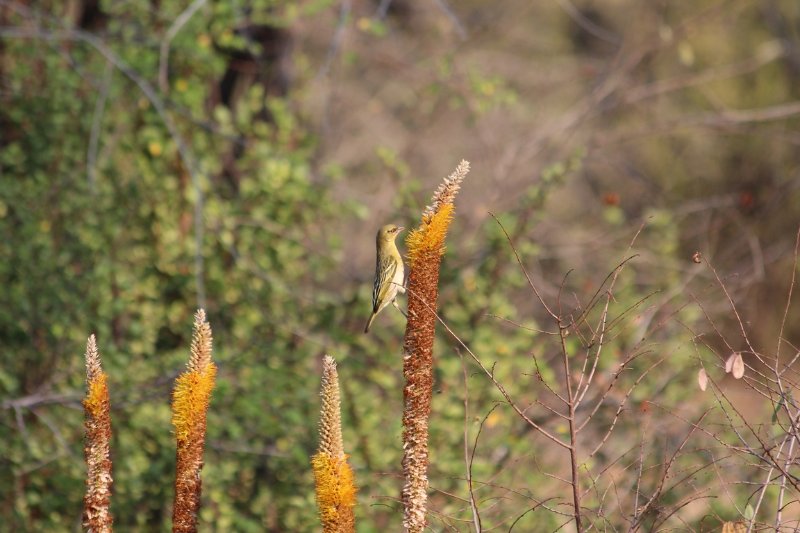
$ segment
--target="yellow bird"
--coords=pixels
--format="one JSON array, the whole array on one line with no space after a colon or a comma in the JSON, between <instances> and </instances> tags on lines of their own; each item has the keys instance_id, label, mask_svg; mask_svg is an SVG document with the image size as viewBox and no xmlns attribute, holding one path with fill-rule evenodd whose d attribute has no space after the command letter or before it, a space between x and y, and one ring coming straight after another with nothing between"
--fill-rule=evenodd
<instances>
[{"instance_id":1,"label":"yellow bird","mask_svg":"<svg viewBox=\"0 0 800 533\"><path fill-rule=\"evenodd\" d=\"M405 293L404 283L404 267L402 258L396 246L395 239L404 228L391 224L387 224L378 231L376 238L377 253L375 278L373 290L373 309L364 331L366 334L375 318L390 302L402 312L396 302L396 296L398 292Z\"/></svg>"}]
</instances>

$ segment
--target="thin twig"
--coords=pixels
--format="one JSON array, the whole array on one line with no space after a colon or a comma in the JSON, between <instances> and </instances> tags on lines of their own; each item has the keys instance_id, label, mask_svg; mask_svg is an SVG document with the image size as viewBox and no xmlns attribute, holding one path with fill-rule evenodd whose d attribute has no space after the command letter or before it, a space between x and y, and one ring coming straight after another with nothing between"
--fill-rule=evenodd
<instances>
[{"instance_id":1,"label":"thin twig","mask_svg":"<svg viewBox=\"0 0 800 533\"><path fill-rule=\"evenodd\" d=\"M465 28L458 17L445 0L434 0L434 2L452 23L459 37L462 41L467 39L467 32Z\"/></svg>"},{"instance_id":2,"label":"thin twig","mask_svg":"<svg viewBox=\"0 0 800 533\"><path fill-rule=\"evenodd\" d=\"M666 463L664 468L664 472L653 494L641 508L637 510L638 518L634 523L631 529L635 531L641 524L641 518L646 515L647 511L651 508L655 501L661 496L666 479L669 477L670 469L672 465L686 444L696 428L709 413L711 410L706 410L690 428L689 431Z\"/></svg>"},{"instance_id":3,"label":"thin twig","mask_svg":"<svg viewBox=\"0 0 800 533\"><path fill-rule=\"evenodd\" d=\"M159 87L163 94L167 94L169 90L168 71L169 54L171 42L183 27L200 8L207 3L207 0L194 0L173 22L167 31L160 45L159 68Z\"/></svg>"},{"instance_id":4,"label":"thin twig","mask_svg":"<svg viewBox=\"0 0 800 533\"><path fill-rule=\"evenodd\" d=\"M518 263L529 285L541 304L547 312L555 321L559 322L559 316L556 315L545 302L530 277L515 247L511 238L499 218L490 211L489 214L497 223L503 232L512 249Z\"/></svg>"},{"instance_id":5,"label":"thin twig","mask_svg":"<svg viewBox=\"0 0 800 533\"><path fill-rule=\"evenodd\" d=\"M351 0L342 0L337 26L330 44L326 58L323 64L316 75L316 79L322 78L328 75L334 60L338 54L340 48L344 37L347 23L352 9Z\"/></svg>"},{"instance_id":6,"label":"thin twig","mask_svg":"<svg viewBox=\"0 0 800 533\"><path fill-rule=\"evenodd\" d=\"M572 493L573 497L573 510L576 529L579 533L583 531L580 503L580 492L578 475L577 446L577 432L575 416L576 403L572 388L572 379L570 374L569 355L569 351L566 345L566 329L562 327L561 320L559 319L562 361L565 381L568 413L568 424L570 440L570 445L568 449L570 462L571 480Z\"/></svg>"},{"instance_id":7,"label":"thin twig","mask_svg":"<svg viewBox=\"0 0 800 533\"><path fill-rule=\"evenodd\" d=\"M461 360L464 383L464 454L466 479L469 493L469 502L476 533L482 532L481 520L475 499L472 478L472 467L474 459L475 450L477 447L477 442L485 421L498 405L497 403L483 419L479 428L478 433L475 438L475 442L471 454L469 448L469 429L468 377L463 356L459 350L459 356Z\"/></svg>"},{"instance_id":8,"label":"thin twig","mask_svg":"<svg viewBox=\"0 0 800 533\"><path fill-rule=\"evenodd\" d=\"M106 66L100 88L100 92L97 98L93 115L89 143L87 150L87 182L90 193L96 192L96 164L100 133L104 113L110 88L113 71L113 67L112 63L107 61Z\"/></svg>"},{"instance_id":9,"label":"thin twig","mask_svg":"<svg viewBox=\"0 0 800 533\"><path fill-rule=\"evenodd\" d=\"M568 0L557 0L558 5L569 15L578 26L595 37L614 45L620 45L622 40L618 35L611 31L600 26L587 17L573 4Z\"/></svg>"}]
</instances>

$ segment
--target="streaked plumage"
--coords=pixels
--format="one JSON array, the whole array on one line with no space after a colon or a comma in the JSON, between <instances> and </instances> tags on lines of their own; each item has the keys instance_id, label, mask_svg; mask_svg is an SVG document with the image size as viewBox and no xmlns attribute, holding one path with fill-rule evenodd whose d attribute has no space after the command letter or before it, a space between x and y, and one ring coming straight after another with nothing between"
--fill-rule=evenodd
<instances>
[{"instance_id":1,"label":"streaked plumage","mask_svg":"<svg viewBox=\"0 0 800 533\"><path fill-rule=\"evenodd\" d=\"M404 228L389 224L382 227L378 232L376 238L376 245L377 251L375 279L373 289L373 306L372 313L365 328L365 333L367 333L375 317L390 303L398 307L395 299L398 292L405 293L403 285L404 279L404 267L402 259L395 242L395 238Z\"/></svg>"}]
</instances>

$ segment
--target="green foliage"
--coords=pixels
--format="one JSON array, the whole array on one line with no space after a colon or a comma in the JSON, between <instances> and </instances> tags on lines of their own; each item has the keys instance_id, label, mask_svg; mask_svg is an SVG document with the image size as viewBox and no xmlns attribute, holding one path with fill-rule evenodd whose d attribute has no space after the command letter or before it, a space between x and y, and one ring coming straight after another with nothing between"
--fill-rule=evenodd
<instances>
[{"instance_id":1,"label":"green foliage","mask_svg":"<svg viewBox=\"0 0 800 533\"><path fill-rule=\"evenodd\" d=\"M45 41L7 41L3 53L15 62L5 74L12 94L5 114L10 142L0 152L4 187L0 187L0 281L6 289L0 316L3 360L0 383L2 398L43 397L44 403L2 411L4 460L0 500L6 502L5 526L18 530L65 530L73 527L83 493L80 399L83 386L82 344L90 332L96 332L111 391L115 477L113 511L118 529L167 529L175 455L169 419L170 383L187 359L192 314L198 305L197 261L202 261L206 307L215 336L220 374L210 413L203 517L227 530L261 530L265 514L278 517L275 526L282 530L309 530L316 521L307 460L316 445L316 359L321 346L303 341L306 332L318 329L315 291L331 270L331 239L314 231L320 220L349 213L328 200L327 189L312 181L309 165L311 142L288 100L267 96L262 86L251 86L234 107L215 105L213 124L201 119L225 67L225 56L210 46L206 27L221 46L248 47L234 32L236 17L222 2L194 17L172 44L170 114L197 167L187 168L178 151L178 143L149 99L114 65L106 105L99 117L94 112L107 61L91 47L72 41L69 54ZM169 20L185 7L182 2L163 2L158 16L141 3L125 7L106 1L102 7L109 16L108 45L146 79L154 79L160 57L155 34L145 32L144 21ZM87 143L93 127L99 127L101 145L94 155L95 179L87 177ZM202 197L201 248L196 247L195 207ZM51 395L65 395L67 401L47 402Z\"/></svg>"}]
</instances>

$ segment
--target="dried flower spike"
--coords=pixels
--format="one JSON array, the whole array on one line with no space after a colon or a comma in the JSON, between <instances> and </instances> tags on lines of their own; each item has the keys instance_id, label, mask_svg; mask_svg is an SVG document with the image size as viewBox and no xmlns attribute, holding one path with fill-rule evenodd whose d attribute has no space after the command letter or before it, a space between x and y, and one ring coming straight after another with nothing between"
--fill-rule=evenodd
<instances>
[{"instance_id":1,"label":"dried flower spike","mask_svg":"<svg viewBox=\"0 0 800 533\"><path fill-rule=\"evenodd\" d=\"M87 396L83 402L85 413L85 438L84 453L87 466L86 489L84 500L83 525L93 533L108 532L112 530L113 518L109 510L112 481L112 464L110 458L111 427L109 394L106 381L106 375L102 370L95 335L88 337L85 356L87 372Z\"/></svg>"}]
</instances>

